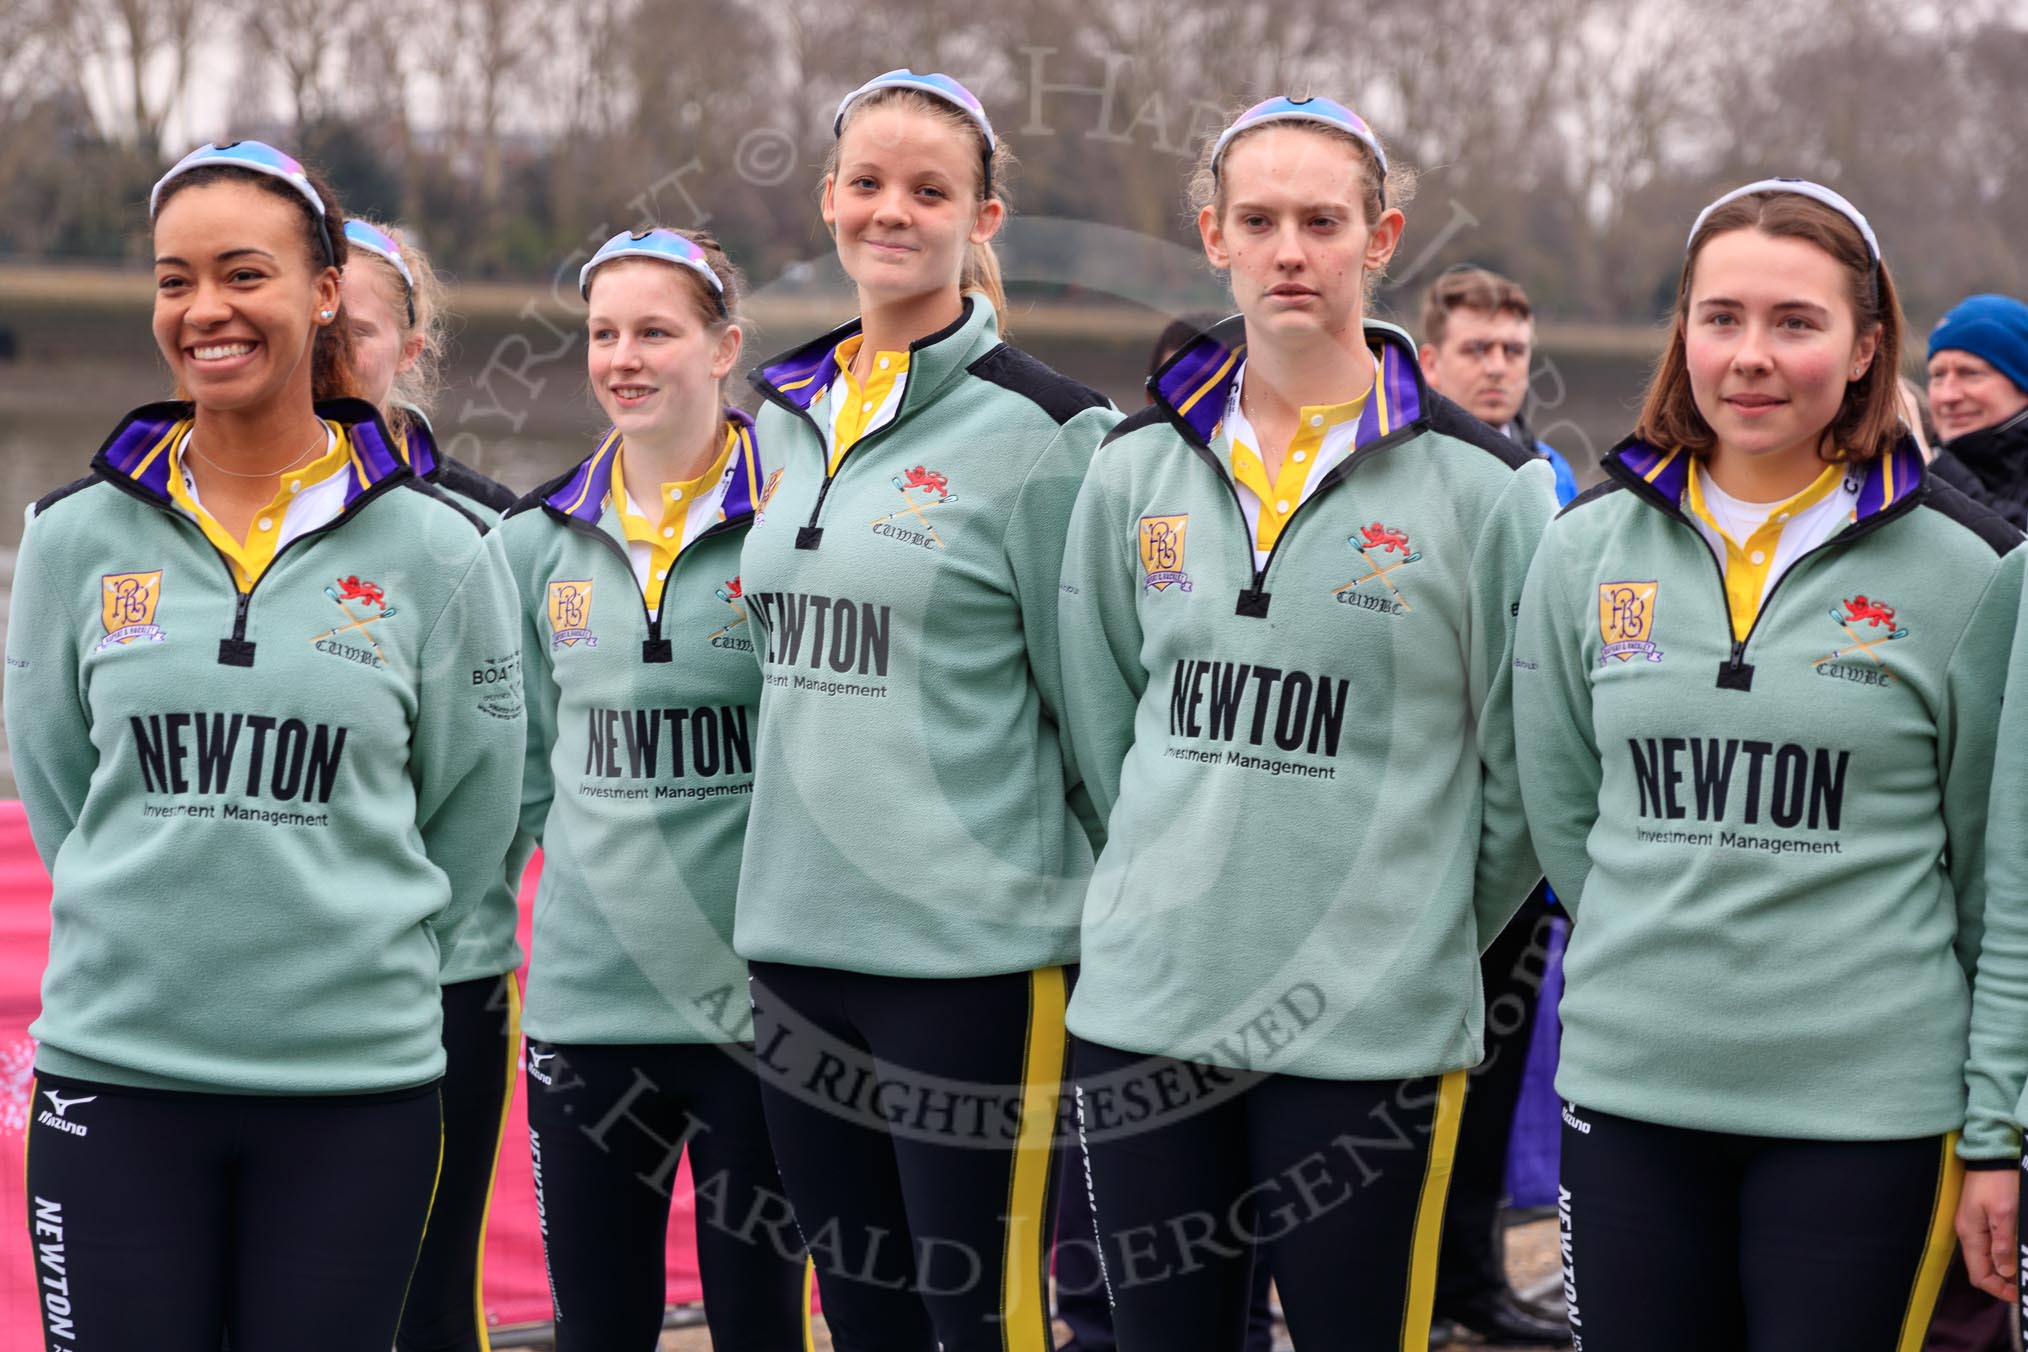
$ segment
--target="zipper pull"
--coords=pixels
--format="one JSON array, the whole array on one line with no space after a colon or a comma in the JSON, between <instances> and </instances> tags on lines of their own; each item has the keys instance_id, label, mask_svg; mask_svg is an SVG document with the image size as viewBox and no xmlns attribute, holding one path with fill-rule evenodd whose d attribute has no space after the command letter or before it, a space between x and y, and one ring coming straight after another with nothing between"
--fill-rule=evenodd
<instances>
[{"instance_id":1,"label":"zipper pull","mask_svg":"<svg viewBox=\"0 0 2028 1352\"><path fill-rule=\"evenodd\" d=\"M220 640L217 662L221 665L249 667L254 666L255 644L244 639L247 623L251 597L249 591L240 591L237 597L232 637Z\"/></svg>"},{"instance_id":2,"label":"zipper pull","mask_svg":"<svg viewBox=\"0 0 2028 1352\"><path fill-rule=\"evenodd\" d=\"M1755 667L1744 663L1745 640L1735 639L1732 644L1729 661L1721 663L1716 684L1717 688L1744 691L1751 691Z\"/></svg>"},{"instance_id":3,"label":"zipper pull","mask_svg":"<svg viewBox=\"0 0 2028 1352\"><path fill-rule=\"evenodd\" d=\"M1256 573L1251 587L1239 592L1235 613L1238 617L1255 618L1267 618L1272 596L1264 588L1265 570Z\"/></svg>"},{"instance_id":4,"label":"zipper pull","mask_svg":"<svg viewBox=\"0 0 2028 1352\"><path fill-rule=\"evenodd\" d=\"M673 661L672 641L661 636L661 622L662 614L659 609L649 622L649 635L642 643L642 661L648 664L667 664Z\"/></svg>"}]
</instances>

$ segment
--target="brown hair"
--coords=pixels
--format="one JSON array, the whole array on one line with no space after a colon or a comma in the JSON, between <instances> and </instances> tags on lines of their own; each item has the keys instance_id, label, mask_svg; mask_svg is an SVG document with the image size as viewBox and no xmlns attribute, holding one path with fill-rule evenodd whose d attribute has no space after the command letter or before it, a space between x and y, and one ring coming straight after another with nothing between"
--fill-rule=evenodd
<instances>
[{"instance_id":1,"label":"brown hair","mask_svg":"<svg viewBox=\"0 0 2028 1352\"><path fill-rule=\"evenodd\" d=\"M427 255L408 232L361 215L353 218L376 227L395 241L414 281L407 294L414 311L412 321L407 307L397 303L392 307L403 323L403 340L420 335L424 343L414 363L396 373L384 417L396 434L406 431L409 407L428 414L442 386L442 361L448 341L448 316L445 309L446 289ZM361 249L359 255L375 264L375 275L391 288L389 296L398 299L405 284L390 262Z\"/></svg>"},{"instance_id":2,"label":"brown hair","mask_svg":"<svg viewBox=\"0 0 2028 1352\"><path fill-rule=\"evenodd\" d=\"M294 206L299 218L305 255L313 277L331 265L342 271L348 259L348 243L344 234L344 215L336 192L317 171L305 168L306 177L324 205L325 215L321 222L307 201L294 188L266 174L227 165L207 165L182 174L164 185L151 217L151 228L171 199L182 191L228 181L246 183ZM350 326L343 313L342 291L333 318L313 337L311 382L313 401L358 397L359 389Z\"/></svg>"},{"instance_id":3,"label":"brown hair","mask_svg":"<svg viewBox=\"0 0 2028 1352\"><path fill-rule=\"evenodd\" d=\"M984 133L968 114L946 101L919 90L904 88L885 88L853 101L826 158L822 172L827 180L836 174L843 135L857 116L868 108L888 106L932 116L963 135L980 170L975 186L976 202L998 200L1011 213L1003 187L1016 164L1005 137L999 138L989 155ZM1000 333L1004 337L1011 331L998 253L990 240L983 244L969 244L959 282L960 292L979 291L995 309Z\"/></svg>"},{"instance_id":4,"label":"brown hair","mask_svg":"<svg viewBox=\"0 0 2028 1352\"><path fill-rule=\"evenodd\" d=\"M1487 269L1471 265L1460 265L1442 272L1425 294L1422 315L1423 342L1441 349L1452 312L1463 307L1488 318L1507 313L1523 320L1532 320L1532 308L1525 292L1518 283Z\"/></svg>"},{"instance_id":5,"label":"brown hair","mask_svg":"<svg viewBox=\"0 0 2028 1352\"><path fill-rule=\"evenodd\" d=\"M1704 247L1717 235L1752 228L1772 238L1798 239L1816 246L1844 267L1858 337L1878 332L1877 348L1864 375L1848 384L1840 409L1827 428L1831 438L1819 451L1825 461L1869 461L1891 448L1901 437L1902 418L1897 381L1901 361L1905 323L1891 276L1883 260L1876 265L1857 226L1834 208L1799 194L1771 190L1739 199L1713 212L1690 242L1680 276L1669 343L1648 385L1635 436L1661 449L1682 448L1702 458L1717 444L1715 435L1696 408L1687 365L1685 331L1695 264Z\"/></svg>"},{"instance_id":6,"label":"brown hair","mask_svg":"<svg viewBox=\"0 0 2028 1352\"><path fill-rule=\"evenodd\" d=\"M707 329L718 329L737 324L745 334L750 329L742 307L748 286L743 271L734 264L714 233L700 229L682 229L649 225L637 227L637 234L664 228L699 246L722 289L722 293L715 295L708 284L692 268L671 263L662 263L680 275L693 300L699 320ZM615 262L656 261L648 258L628 257ZM594 284L607 265L603 265L591 275L590 282Z\"/></svg>"},{"instance_id":7,"label":"brown hair","mask_svg":"<svg viewBox=\"0 0 2028 1352\"><path fill-rule=\"evenodd\" d=\"M1216 169L1212 161L1222 129L1238 119L1252 104L1230 107L1216 130L1202 142L1196 163L1187 182L1186 199L1192 224L1205 208L1211 209L1215 218L1222 221L1227 207L1221 169L1233 148L1266 129L1283 127L1302 130L1334 139L1353 151L1361 170L1363 188L1361 203L1368 227L1376 223L1384 212L1383 201L1404 210L1416 195L1417 177L1413 169L1395 162L1384 172L1370 147L1350 133L1322 123L1296 120L1264 122L1246 129L1227 142ZM1363 289L1367 306L1372 305L1385 273L1367 275Z\"/></svg>"}]
</instances>

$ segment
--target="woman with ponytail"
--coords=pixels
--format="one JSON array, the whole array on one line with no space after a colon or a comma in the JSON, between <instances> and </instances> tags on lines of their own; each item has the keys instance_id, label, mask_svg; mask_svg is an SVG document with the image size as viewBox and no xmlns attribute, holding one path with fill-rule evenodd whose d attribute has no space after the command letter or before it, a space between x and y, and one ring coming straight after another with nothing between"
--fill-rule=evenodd
<instances>
[{"instance_id":1,"label":"woman with ponytail","mask_svg":"<svg viewBox=\"0 0 2028 1352\"><path fill-rule=\"evenodd\" d=\"M1055 593L1069 511L1093 448L1117 417L1104 399L1002 341L1000 273L990 243L1003 222L1007 153L974 95L949 77L898 70L866 83L840 104L821 208L860 303L857 319L761 366L759 433L774 465L741 564L762 670L755 794L738 894L734 947L749 960L767 1122L802 1232L810 1241L835 1346L846 1352L1048 1352L1046 1288L1047 1195L1063 1071L1066 965L1075 961L1079 902L1095 839L1061 735Z\"/></svg>"},{"instance_id":2,"label":"woman with ponytail","mask_svg":"<svg viewBox=\"0 0 2028 1352\"><path fill-rule=\"evenodd\" d=\"M444 1162L431 1217L402 1317L397 1352L483 1352L489 1345L480 1286L486 1223L519 1049L520 993L513 976L524 960L518 941L518 882L533 847L524 836L510 852L505 872L461 925L443 934L442 990L446 1068L441 1088L444 1116ZM341 287L362 395L381 411L402 460L458 507L491 526L513 502L513 493L439 450L426 411L437 385L447 326L443 285L412 235L355 216L344 223L349 256Z\"/></svg>"}]
</instances>

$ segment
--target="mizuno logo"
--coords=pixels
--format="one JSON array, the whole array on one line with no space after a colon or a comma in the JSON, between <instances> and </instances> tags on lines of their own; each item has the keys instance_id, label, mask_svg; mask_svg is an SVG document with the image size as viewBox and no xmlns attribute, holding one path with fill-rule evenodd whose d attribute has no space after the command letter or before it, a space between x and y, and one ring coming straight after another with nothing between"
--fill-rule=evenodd
<instances>
[{"instance_id":1,"label":"mizuno logo","mask_svg":"<svg viewBox=\"0 0 2028 1352\"><path fill-rule=\"evenodd\" d=\"M554 1051L544 1052L530 1052L530 1063L539 1067L546 1061L553 1058L558 1054Z\"/></svg>"},{"instance_id":2,"label":"mizuno logo","mask_svg":"<svg viewBox=\"0 0 2028 1352\"><path fill-rule=\"evenodd\" d=\"M43 1096L49 1100L57 1116L63 1117L69 1107L91 1102L96 1100L96 1095L64 1099L55 1091L44 1091Z\"/></svg>"}]
</instances>

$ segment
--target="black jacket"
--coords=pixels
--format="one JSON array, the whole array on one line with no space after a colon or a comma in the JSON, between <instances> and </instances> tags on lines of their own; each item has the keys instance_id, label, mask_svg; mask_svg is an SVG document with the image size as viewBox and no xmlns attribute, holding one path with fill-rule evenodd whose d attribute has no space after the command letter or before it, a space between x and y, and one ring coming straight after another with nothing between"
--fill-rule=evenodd
<instances>
[{"instance_id":1,"label":"black jacket","mask_svg":"<svg viewBox=\"0 0 2028 1352\"><path fill-rule=\"evenodd\" d=\"M2004 517L2018 529L2028 530L2028 410L2023 411L2001 423L1968 432L1942 445L1929 469L1968 496Z\"/></svg>"}]
</instances>

